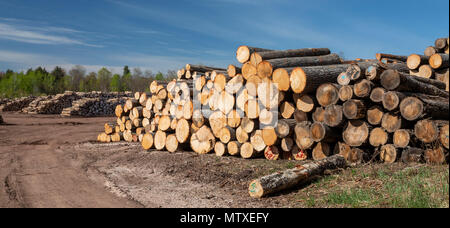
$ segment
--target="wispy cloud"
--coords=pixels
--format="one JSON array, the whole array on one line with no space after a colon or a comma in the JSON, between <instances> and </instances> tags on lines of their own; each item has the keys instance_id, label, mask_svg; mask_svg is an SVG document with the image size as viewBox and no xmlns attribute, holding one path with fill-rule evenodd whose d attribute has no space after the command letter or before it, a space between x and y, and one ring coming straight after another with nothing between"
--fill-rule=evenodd
<instances>
[{"instance_id":1,"label":"wispy cloud","mask_svg":"<svg viewBox=\"0 0 450 228\"><path fill-rule=\"evenodd\" d=\"M27 65L27 66L32 65L45 64L50 63L61 62L65 61L60 58L58 58L46 55L30 53L26 53L13 51L4 50L0 50L0 62L12 63L16 64Z\"/></svg>"},{"instance_id":2,"label":"wispy cloud","mask_svg":"<svg viewBox=\"0 0 450 228\"><path fill-rule=\"evenodd\" d=\"M12 40L17 42L21 42L35 44L58 45L80 45L84 46L100 48L104 46L93 44L87 43L81 40L61 35L50 34L52 33L63 33L67 34L74 33L80 33L80 31L68 28L55 27L51 26L34 28L22 25L18 25L13 23L6 23L9 21L20 22L9 19L3 19L4 22L0 22L0 39Z\"/></svg>"}]
</instances>

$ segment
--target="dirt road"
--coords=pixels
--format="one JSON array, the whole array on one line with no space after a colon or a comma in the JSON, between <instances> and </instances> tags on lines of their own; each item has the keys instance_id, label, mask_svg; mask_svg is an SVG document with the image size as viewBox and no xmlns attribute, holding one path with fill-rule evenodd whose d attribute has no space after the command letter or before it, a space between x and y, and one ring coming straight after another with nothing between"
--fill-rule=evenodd
<instances>
[{"instance_id":1,"label":"dirt road","mask_svg":"<svg viewBox=\"0 0 450 228\"><path fill-rule=\"evenodd\" d=\"M0 207L253 207L276 206L277 200L268 202L249 199L246 193L247 183L254 176L254 163L235 158L217 158L213 155L201 156L189 152L173 153L155 151L149 152L142 150L139 144L118 143L108 144L99 144L93 141L105 122L113 122L115 118L62 118L57 116L29 115L2 113L7 125L0 125Z\"/></svg>"}]
</instances>

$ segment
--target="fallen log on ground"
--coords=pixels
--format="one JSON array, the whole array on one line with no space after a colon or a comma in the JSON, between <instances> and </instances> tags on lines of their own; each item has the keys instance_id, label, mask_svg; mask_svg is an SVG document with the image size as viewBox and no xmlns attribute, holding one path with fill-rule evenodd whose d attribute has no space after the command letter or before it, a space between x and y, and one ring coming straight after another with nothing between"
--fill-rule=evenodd
<instances>
[{"instance_id":1,"label":"fallen log on ground","mask_svg":"<svg viewBox=\"0 0 450 228\"><path fill-rule=\"evenodd\" d=\"M346 162L345 158L341 155L333 155L333 156L317 161L313 161L306 163L302 165L298 165L294 168L279 172L266 176L260 178L252 181L249 186L248 190L251 197L255 198L259 198L284 190L291 188L303 182L310 180L317 175L322 175L325 170L343 168L346 166Z\"/></svg>"}]
</instances>

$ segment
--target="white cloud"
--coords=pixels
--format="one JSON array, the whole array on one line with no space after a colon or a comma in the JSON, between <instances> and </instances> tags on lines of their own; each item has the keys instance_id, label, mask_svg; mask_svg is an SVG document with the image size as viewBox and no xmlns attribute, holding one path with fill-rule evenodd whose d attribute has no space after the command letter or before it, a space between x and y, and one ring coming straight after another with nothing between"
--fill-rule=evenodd
<instances>
[{"instance_id":1,"label":"white cloud","mask_svg":"<svg viewBox=\"0 0 450 228\"><path fill-rule=\"evenodd\" d=\"M19 26L0 22L0 39L4 39L34 44L44 44L59 45L63 44L74 45L79 45L93 47L104 47L101 45L97 45L86 43L80 40L71 38L65 36L55 35L43 33L44 31L49 32L59 32L70 33L79 32L79 31L67 28L49 27L43 27L33 30L24 26Z\"/></svg>"}]
</instances>

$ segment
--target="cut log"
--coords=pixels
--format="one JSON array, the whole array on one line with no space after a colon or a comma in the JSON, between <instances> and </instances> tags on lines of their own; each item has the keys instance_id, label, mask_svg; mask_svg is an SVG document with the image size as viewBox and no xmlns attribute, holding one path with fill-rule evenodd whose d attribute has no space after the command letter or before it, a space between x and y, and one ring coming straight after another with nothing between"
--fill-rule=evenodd
<instances>
[{"instance_id":1,"label":"cut log","mask_svg":"<svg viewBox=\"0 0 450 228\"><path fill-rule=\"evenodd\" d=\"M381 87L376 87L378 88L375 88L371 91L370 100L376 103L381 103L383 100L384 95L386 92L386 90L385 89Z\"/></svg>"},{"instance_id":2,"label":"cut log","mask_svg":"<svg viewBox=\"0 0 450 228\"><path fill-rule=\"evenodd\" d=\"M235 94L243 88L244 82L244 78L241 76L243 75L237 75L230 80L229 80L227 84L226 83L225 91L230 94Z\"/></svg>"},{"instance_id":3,"label":"cut log","mask_svg":"<svg viewBox=\"0 0 450 228\"><path fill-rule=\"evenodd\" d=\"M295 110L294 115L294 119L298 122L308 121L308 119L309 121L308 114L304 112L299 110Z\"/></svg>"},{"instance_id":4,"label":"cut log","mask_svg":"<svg viewBox=\"0 0 450 228\"><path fill-rule=\"evenodd\" d=\"M282 138L280 145L281 149L286 152L291 152L293 148L294 144L294 141L289 137L285 137L287 138Z\"/></svg>"},{"instance_id":5,"label":"cut log","mask_svg":"<svg viewBox=\"0 0 450 228\"><path fill-rule=\"evenodd\" d=\"M413 54L407 58L407 65L410 70L415 70L419 68L420 66L428 63L430 57L425 56L421 55Z\"/></svg>"},{"instance_id":6,"label":"cut log","mask_svg":"<svg viewBox=\"0 0 450 228\"><path fill-rule=\"evenodd\" d=\"M278 68L273 72L272 79L273 83L275 83L280 91L288 91L290 87L290 80L289 73L286 69L282 68Z\"/></svg>"},{"instance_id":7,"label":"cut log","mask_svg":"<svg viewBox=\"0 0 450 228\"><path fill-rule=\"evenodd\" d=\"M337 80L338 84L344 86L349 85L351 81L351 79L349 75L348 76L347 72L342 72L342 73L338 75Z\"/></svg>"},{"instance_id":8,"label":"cut log","mask_svg":"<svg viewBox=\"0 0 450 228\"><path fill-rule=\"evenodd\" d=\"M240 148L240 154L242 158L247 159L253 158L258 156L262 153L259 153L254 149L252 144L247 142L243 144L242 144Z\"/></svg>"},{"instance_id":9,"label":"cut log","mask_svg":"<svg viewBox=\"0 0 450 228\"><path fill-rule=\"evenodd\" d=\"M279 51L257 51L259 55L262 60L266 60L284 58L304 57L311 56L319 56L328 55L331 53L329 49L325 48L306 48L304 49L283 50Z\"/></svg>"},{"instance_id":10,"label":"cut log","mask_svg":"<svg viewBox=\"0 0 450 228\"><path fill-rule=\"evenodd\" d=\"M214 67L200 65L196 65L186 64L185 69L188 71L195 72L199 72L203 73L216 70L221 71L225 71L225 69Z\"/></svg>"},{"instance_id":11,"label":"cut log","mask_svg":"<svg viewBox=\"0 0 450 228\"><path fill-rule=\"evenodd\" d=\"M271 51L273 50L260 48L245 46L239 46L236 53L236 58L238 61L239 62L243 64L249 61L251 54L257 52L264 52Z\"/></svg>"},{"instance_id":12,"label":"cut log","mask_svg":"<svg viewBox=\"0 0 450 228\"><path fill-rule=\"evenodd\" d=\"M294 93L310 93L316 91L319 86L326 83L335 83L338 76L348 68L349 64L341 64L339 65L316 66L308 67L299 67L292 69L290 76L290 80L291 88Z\"/></svg>"},{"instance_id":13,"label":"cut log","mask_svg":"<svg viewBox=\"0 0 450 228\"><path fill-rule=\"evenodd\" d=\"M214 82L214 87L217 92L222 92L224 90L227 83L228 77L223 74L219 74L215 77Z\"/></svg>"},{"instance_id":14,"label":"cut log","mask_svg":"<svg viewBox=\"0 0 450 228\"><path fill-rule=\"evenodd\" d=\"M278 120L278 122L276 126L275 127L275 131L279 139L280 138L285 138L291 135L294 131L295 126L297 122L295 119L286 119L282 120Z\"/></svg>"},{"instance_id":15,"label":"cut log","mask_svg":"<svg viewBox=\"0 0 450 228\"><path fill-rule=\"evenodd\" d=\"M315 161L321 160L326 158L331 155L331 150L329 144L322 142L318 142L320 143L317 143L312 152L312 157L314 161Z\"/></svg>"},{"instance_id":16,"label":"cut log","mask_svg":"<svg viewBox=\"0 0 450 228\"><path fill-rule=\"evenodd\" d=\"M433 85L431 83L438 83L443 84L436 80L427 79L419 77L404 74L398 72L394 70L387 70L382 73L381 78L381 84L385 89L390 90L395 90L405 92L410 92L427 94L437 96L441 96L446 98L450 97L449 96L448 92L444 91ZM425 83L427 80L429 83Z\"/></svg>"},{"instance_id":17,"label":"cut log","mask_svg":"<svg viewBox=\"0 0 450 228\"><path fill-rule=\"evenodd\" d=\"M283 102L280 108L280 112L281 116L285 119L290 119L293 115L295 111L295 105L290 102L286 102L288 101L284 102Z\"/></svg>"},{"instance_id":18,"label":"cut log","mask_svg":"<svg viewBox=\"0 0 450 228\"><path fill-rule=\"evenodd\" d=\"M445 89L448 93L449 91L449 68L444 69L438 70L435 73L436 80L443 82L445 85Z\"/></svg>"},{"instance_id":19,"label":"cut log","mask_svg":"<svg viewBox=\"0 0 450 228\"><path fill-rule=\"evenodd\" d=\"M115 113L116 117L122 117L123 111L123 109L122 104L121 106L120 104L116 106L115 109Z\"/></svg>"},{"instance_id":20,"label":"cut log","mask_svg":"<svg viewBox=\"0 0 450 228\"><path fill-rule=\"evenodd\" d=\"M344 102L349 100L353 98L354 98L353 87L352 85L343 85L339 90L339 99Z\"/></svg>"},{"instance_id":21,"label":"cut log","mask_svg":"<svg viewBox=\"0 0 450 228\"><path fill-rule=\"evenodd\" d=\"M442 54L438 53L433 55L429 58L429 64L433 69L437 69L448 68L449 66L449 54Z\"/></svg>"},{"instance_id":22,"label":"cut log","mask_svg":"<svg viewBox=\"0 0 450 228\"><path fill-rule=\"evenodd\" d=\"M277 84L272 83L272 81L268 79L263 79L261 83L258 87L257 89L258 101L266 108L270 110L274 108L278 108L279 100L279 91L276 85Z\"/></svg>"},{"instance_id":23,"label":"cut log","mask_svg":"<svg viewBox=\"0 0 450 228\"><path fill-rule=\"evenodd\" d=\"M385 93L383 97L383 106L386 110L391 111L397 109L402 100L406 97L406 95L402 93L394 91L389 91Z\"/></svg>"},{"instance_id":24,"label":"cut log","mask_svg":"<svg viewBox=\"0 0 450 228\"><path fill-rule=\"evenodd\" d=\"M223 128L217 133L219 134L215 136L218 137L222 143L227 144L228 142L236 140L236 134L235 129L232 128L228 126L227 126Z\"/></svg>"},{"instance_id":25,"label":"cut log","mask_svg":"<svg viewBox=\"0 0 450 228\"><path fill-rule=\"evenodd\" d=\"M225 144L221 142L216 142L214 148L214 149L216 156L217 156L221 157L226 155L227 153L227 148Z\"/></svg>"},{"instance_id":26,"label":"cut log","mask_svg":"<svg viewBox=\"0 0 450 228\"><path fill-rule=\"evenodd\" d=\"M374 128L370 133L369 142L371 146L377 147L382 146L386 144L388 140L388 135L386 131L382 128Z\"/></svg>"},{"instance_id":27,"label":"cut log","mask_svg":"<svg viewBox=\"0 0 450 228\"><path fill-rule=\"evenodd\" d=\"M436 146L435 148L428 149L426 150L424 155L425 161L429 164L440 165L445 163L445 153L444 149L440 146Z\"/></svg>"},{"instance_id":28,"label":"cut log","mask_svg":"<svg viewBox=\"0 0 450 228\"><path fill-rule=\"evenodd\" d=\"M335 105L339 100L339 86L330 83L326 83L319 86L316 92L316 98L318 102L322 107L326 107L331 105Z\"/></svg>"},{"instance_id":29,"label":"cut log","mask_svg":"<svg viewBox=\"0 0 450 228\"><path fill-rule=\"evenodd\" d=\"M162 131L166 131L170 128L172 120L171 120L170 116L161 116L158 123L158 130Z\"/></svg>"},{"instance_id":30,"label":"cut log","mask_svg":"<svg viewBox=\"0 0 450 228\"><path fill-rule=\"evenodd\" d=\"M333 152L334 154L338 154L342 156L347 160L352 150L350 146L342 142L338 142L335 146Z\"/></svg>"},{"instance_id":31,"label":"cut log","mask_svg":"<svg viewBox=\"0 0 450 228\"><path fill-rule=\"evenodd\" d=\"M252 76L257 75L257 67L253 65L249 62L246 62L242 67L242 75L244 78L244 79L248 80L248 78Z\"/></svg>"},{"instance_id":32,"label":"cut log","mask_svg":"<svg viewBox=\"0 0 450 228\"><path fill-rule=\"evenodd\" d=\"M428 57L430 57L435 54L437 53L437 49L435 47L431 46L430 46L426 48L424 52L424 55Z\"/></svg>"},{"instance_id":33,"label":"cut log","mask_svg":"<svg viewBox=\"0 0 450 228\"><path fill-rule=\"evenodd\" d=\"M172 153L177 151L179 148L178 149L179 145L177 138L175 134L171 134L166 137L166 142L165 147L167 150L168 151Z\"/></svg>"},{"instance_id":34,"label":"cut log","mask_svg":"<svg viewBox=\"0 0 450 228\"><path fill-rule=\"evenodd\" d=\"M276 131L274 127L271 127L267 126L266 128L265 126L263 130L262 128L262 135L264 142L265 145L267 146L271 146L276 144L277 142L278 137Z\"/></svg>"},{"instance_id":35,"label":"cut log","mask_svg":"<svg viewBox=\"0 0 450 228\"><path fill-rule=\"evenodd\" d=\"M239 155L241 146L242 146L242 144L236 141L232 141L227 144L227 150L228 154L231 154L229 155L234 156Z\"/></svg>"},{"instance_id":36,"label":"cut log","mask_svg":"<svg viewBox=\"0 0 450 228\"><path fill-rule=\"evenodd\" d=\"M369 97L370 96L373 85L374 84L370 81L366 79L361 79L363 80L360 80L354 84L353 89L355 96L361 98Z\"/></svg>"},{"instance_id":37,"label":"cut log","mask_svg":"<svg viewBox=\"0 0 450 228\"><path fill-rule=\"evenodd\" d=\"M357 147L358 147L364 144L368 141L370 129L366 122L365 122L361 120L349 120L347 124L344 131L343 132L343 138L344 142L350 146Z\"/></svg>"},{"instance_id":38,"label":"cut log","mask_svg":"<svg viewBox=\"0 0 450 228\"><path fill-rule=\"evenodd\" d=\"M424 150L420 148L408 147L402 151L401 157L401 161L408 164L411 163L422 163L425 152Z\"/></svg>"},{"instance_id":39,"label":"cut log","mask_svg":"<svg viewBox=\"0 0 450 228\"><path fill-rule=\"evenodd\" d=\"M331 127L339 127L344 124L344 119L343 110L342 106L338 105L332 105L325 108L324 120L325 124Z\"/></svg>"},{"instance_id":40,"label":"cut log","mask_svg":"<svg viewBox=\"0 0 450 228\"><path fill-rule=\"evenodd\" d=\"M426 78L430 79L434 74L434 70L429 66L431 65L421 65L418 70L412 70L410 71L410 75L416 76L419 77Z\"/></svg>"},{"instance_id":41,"label":"cut log","mask_svg":"<svg viewBox=\"0 0 450 228\"><path fill-rule=\"evenodd\" d=\"M291 155L294 160L299 161L304 161L309 158L308 157L308 156L305 150L299 149L297 145L293 145L293 147L291 151Z\"/></svg>"},{"instance_id":42,"label":"cut log","mask_svg":"<svg viewBox=\"0 0 450 228\"><path fill-rule=\"evenodd\" d=\"M384 114L382 120L381 125L383 129L390 133L394 133L396 131L400 129L405 125L402 120L402 117L399 115L392 113L389 112Z\"/></svg>"},{"instance_id":43,"label":"cut log","mask_svg":"<svg viewBox=\"0 0 450 228\"><path fill-rule=\"evenodd\" d=\"M248 133L244 130L243 130L242 126L241 126L236 129L236 138L239 143L244 143L248 141L249 137Z\"/></svg>"},{"instance_id":44,"label":"cut log","mask_svg":"<svg viewBox=\"0 0 450 228\"><path fill-rule=\"evenodd\" d=\"M408 58L407 56L403 56L390 54L381 53L377 53L376 55L376 59L379 61L380 61L384 58L393 59L398 60L402 62L406 62Z\"/></svg>"},{"instance_id":45,"label":"cut log","mask_svg":"<svg viewBox=\"0 0 450 228\"><path fill-rule=\"evenodd\" d=\"M362 100L351 99L351 100L346 101L343 105L343 110L344 116L348 119L352 120L357 119L361 119L365 117L367 112L367 107L364 101Z\"/></svg>"},{"instance_id":46,"label":"cut log","mask_svg":"<svg viewBox=\"0 0 450 228\"><path fill-rule=\"evenodd\" d=\"M298 123L295 127L295 141L297 146L301 149L305 150L311 148L314 143L314 141L311 137L310 131L311 123L307 121L306 121Z\"/></svg>"},{"instance_id":47,"label":"cut log","mask_svg":"<svg viewBox=\"0 0 450 228\"><path fill-rule=\"evenodd\" d=\"M409 121L413 121L419 119L419 118L430 117L437 119L447 119L449 111L449 105L448 100L440 98L418 94L408 94L413 95L402 100L400 104L400 109L402 117Z\"/></svg>"},{"instance_id":48,"label":"cut log","mask_svg":"<svg viewBox=\"0 0 450 228\"><path fill-rule=\"evenodd\" d=\"M399 129L394 132L393 139L394 146L397 148L405 148L409 146L410 144L412 133L412 131L411 130L403 129Z\"/></svg>"},{"instance_id":49,"label":"cut log","mask_svg":"<svg viewBox=\"0 0 450 228\"><path fill-rule=\"evenodd\" d=\"M363 162L364 152L362 149L358 148L352 148L349 153L347 158L347 162L353 164L359 164Z\"/></svg>"},{"instance_id":50,"label":"cut log","mask_svg":"<svg viewBox=\"0 0 450 228\"><path fill-rule=\"evenodd\" d=\"M258 92L258 87L262 81L257 75L253 75L248 78L245 87L246 87L246 91L248 95L248 96L255 97L257 96Z\"/></svg>"},{"instance_id":51,"label":"cut log","mask_svg":"<svg viewBox=\"0 0 450 228\"><path fill-rule=\"evenodd\" d=\"M189 140L190 132L190 124L187 120L183 119L181 119L177 121L177 124L175 132L176 139L177 139L179 143L185 143Z\"/></svg>"},{"instance_id":52,"label":"cut log","mask_svg":"<svg viewBox=\"0 0 450 228\"><path fill-rule=\"evenodd\" d=\"M448 46L448 38L438 38L437 40L436 38L435 44L435 48L439 50L441 50L445 49L446 46Z\"/></svg>"},{"instance_id":53,"label":"cut log","mask_svg":"<svg viewBox=\"0 0 450 228\"><path fill-rule=\"evenodd\" d=\"M233 110L229 112L227 116L227 125L231 127L232 128L236 128L240 125L241 121L241 116L243 116L244 115L236 110Z\"/></svg>"},{"instance_id":54,"label":"cut log","mask_svg":"<svg viewBox=\"0 0 450 228\"><path fill-rule=\"evenodd\" d=\"M383 145L380 149L380 160L385 163L391 164L395 162L397 159L398 153L397 155L397 150L394 145L390 144L385 144L387 145Z\"/></svg>"},{"instance_id":55,"label":"cut log","mask_svg":"<svg viewBox=\"0 0 450 228\"><path fill-rule=\"evenodd\" d=\"M314 110L315 104L316 103L314 99L310 96L306 94L294 94L293 97L295 105L296 103L296 108L301 111L308 113ZM320 92L322 94L318 95L323 99L327 98L329 94L329 93L327 90L327 88L323 88ZM333 96L333 94L331 94L329 95ZM321 101L324 102L326 101ZM319 93L319 89L318 92Z\"/></svg>"},{"instance_id":56,"label":"cut log","mask_svg":"<svg viewBox=\"0 0 450 228\"><path fill-rule=\"evenodd\" d=\"M317 107L313 113L312 116L313 121L316 122L324 122L325 120L325 109L322 107Z\"/></svg>"},{"instance_id":57,"label":"cut log","mask_svg":"<svg viewBox=\"0 0 450 228\"><path fill-rule=\"evenodd\" d=\"M414 127L414 132L416 137L420 140L425 143L431 143L436 141L439 137L439 129L437 125L431 120L421 120L416 123Z\"/></svg>"},{"instance_id":58,"label":"cut log","mask_svg":"<svg viewBox=\"0 0 450 228\"><path fill-rule=\"evenodd\" d=\"M215 111L217 112L212 113L209 118L209 124L214 135L217 136L218 136L221 129L226 127L227 125L227 119L225 114L224 114L220 111Z\"/></svg>"},{"instance_id":59,"label":"cut log","mask_svg":"<svg viewBox=\"0 0 450 228\"><path fill-rule=\"evenodd\" d=\"M254 149L258 152L263 152L266 147L266 143L265 145L264 140L262 130L256 130L251 134L250 141Z\"/></svg>"},{"instance_id":60,"label":"cut log","mask_svg":"<svg viewBox=\"0 0 450 228\"><path fill-rule=\"evenodd\" d=\"M219 96L217 101L218 109L224 113L224 114L228 114L229 113L233 110L235 103L235 99L233 95L225 91L222 91Z\"/></svg>"},{"instance_id":61,"label":"cut log","mask_svg":"<svg viewBox=\"0 0 450 228\"><path fill-rule=\"evenodd\" d=\"M306 181L310 178L314 176L321 175L325 170L330 169L344 168L346 166L346 162L343 156L335 155L319 161L310 162L282 172L278 172L255 180L250 183L249 188L249 192L250 196L256 198L260 198L267 195L293 187L304 181Z\"/></svg>"},{"instance_id":62,"label":"cut log","mask_svg":"<svg viewBox=\"0 0 450 228\"><path fill-rule=\"evenodd\" d=\"M241 68L235 66L231 64L230 64L227 69L227 73L230 77L234 77L239 74L241 74Z\"/></svg>"},{"instance_id":63,"label":"cut log","mask_svg":"<svg viewBox=\"0 0 450 228\"><path fill-rule=\"evenodd\" d=\"M259 122L261 126L273 126L276 124L278 112L274 111L270 111L264 108L263 108L260 113L259 118Z\"/></svg>"},{"instance_id":64,"label":"cut log","mask_svg":"<svg viewBox=\"0 0 450 228\"><path fill-rule=\"evenodd\" d=\"M166 142L166 133L162 131L158 130L155 135L154 140L154 144L156 149L159 150L163 150L165 148Z\"/></svg>"},{"instance_id":65,"label":"cut log","mask_svg":"<svg viewBox=\"0 0 450 228\"><path fill-rule=\"evenodd\" d=\"M316 122L311 125L310 130L310 134L312 139L316 142L326 142L331 143L335 142L340 138L339 133L334 130L323 123L319 122Z\"/></svg>"},{"instance_id":66,"label":"cut log","mask_svg":"<svg viewBox=\"0 0 450 228\"><path fill-rule=\"evenodd\" d=\"M190 140L190 144L193 151L199 154L206 154L210 152L214 149L215 143L215 138L209 127L208 128L206 125L201 127L198 131L191 136Z\"/></svg>"},{"instance_id":67,"label":"cut log","mask_svg":"<svg viewBox=\"0 0 450 228\"><path fill-rule=\"evenodd\" d=\"M280 159L280 156L281 154L279 150L276 146L268 146L264 151L264 155L267 160L276 160Z\"/></svg>"},{"instance_id":68,"label":"cut log","mask_svg":"<svg viewBox=\"0 0 450 228\"><path fill-rule=\"evenodd\" d=\"M259 117L260 111L261 109L259 101L255 99L251 99L246 102L245 109L246 116L251 119L258 119Z\"/></svg>"},{"instance_id":69,"label":"cut log","mask_svg":"<svg viewBox=\"0 0 450 228\"><path fill-rule=\"evenodd\" d=\"M253 120L247 117L244 117L241 122L241 128L246 132L250 134L251 133L256 130L257 125Z\"/></svg>"},{"instance_id":70,"label":"cut log","mask_svg":"<svg viewBox=\"0 0 450 228\"><path fill-rule=\"evenodd\" d=\"M283 68L298 67L315 66L328 65L339 64L342 62L340 58L337 54L330 54L328 55L317 56L299 57L279 58L275 59L267 60L260 62L257 67L258 74L262 77L269 77L272 75L273 69Z\"/></svg>"}]
</instances>

